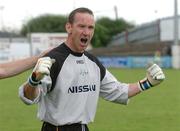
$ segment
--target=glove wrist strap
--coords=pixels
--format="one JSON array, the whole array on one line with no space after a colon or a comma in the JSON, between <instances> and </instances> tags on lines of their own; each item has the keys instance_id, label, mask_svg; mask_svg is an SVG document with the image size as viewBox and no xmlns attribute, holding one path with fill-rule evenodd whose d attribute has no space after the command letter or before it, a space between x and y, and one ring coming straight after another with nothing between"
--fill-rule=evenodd
<instances>
[{"instance_id":1,"label":"glove wrist strap","mask_svg":"<svg viewBox=\"0 0 180 131\"><path fill-rule=\"evenodd\" d=\"M148 89L154 86L151 84L147 78L145 78L145 79L138 82L139 87L141 91L147 90Z\"/></svg>"},{"instance_id":2,"label":"glove wrist strap","mask_svg":"<svg viewBox=\"0 0 180 131\"><path fill-rule=\"evenodd\" d=\"M38 84L40 84L40 81L37 81L33 72L32 75L29 77L28 81L29 85L33 87L37 87Z\"/></svg>"}]
</instances>

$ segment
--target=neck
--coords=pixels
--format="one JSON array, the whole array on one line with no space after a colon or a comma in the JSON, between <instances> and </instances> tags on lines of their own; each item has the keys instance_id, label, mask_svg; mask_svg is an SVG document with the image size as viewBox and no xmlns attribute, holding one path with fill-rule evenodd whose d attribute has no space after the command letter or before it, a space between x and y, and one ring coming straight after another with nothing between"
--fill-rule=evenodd
<instances>
[{"instance_id":1,"label":"neck","mask_svg":"<svg viewBox=\"0 0 180 131\"><path fill-rule=\"evenodd\" d=\"M85 51L80 51L76 49L73 45L71 40L66 40L65 43L73 52L79 53L83 53Z\"/></svg>"}]
</instances>

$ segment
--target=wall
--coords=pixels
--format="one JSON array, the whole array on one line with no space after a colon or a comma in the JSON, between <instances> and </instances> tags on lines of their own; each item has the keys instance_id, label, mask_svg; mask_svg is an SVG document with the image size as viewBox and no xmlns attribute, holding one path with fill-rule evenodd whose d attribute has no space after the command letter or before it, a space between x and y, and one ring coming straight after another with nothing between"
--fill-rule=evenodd
<instances>
[{"instance_id":1,"label":"wall","mask_svg":"<svg viewBox=\"0 0 180 131\"><path fill-rule=\"evenodd\" d=\"M173 17L166 17L152 22L143 24L135 27L135 28L128 30L125 31L113 37L113 38L110 45L121 45L127 43L144 43L144 44L156 42L162 42L171 41L171 43L174 39L174 21ZM180 31L180 16L179 18L179 33ZM179 39L180 37L180 32L179 34Z\"/></svg>"},{"instance_id":2,"label":"wall","mask_svg":"<svg viewBox=\"0 0 180 131\"><path fill-rule=\"evenodd\" d=\"M102 63L105 67L110 68L108 67L124 68L144 68L148 66L148 64L152 63L154 60L154 56L129 56L125 57L98 57L98 58ZM170 68L172 67L171 63L171 59L173 59L169 56L162 56L161 59L160 66L163 68Z\"/></svg>"}]
</instances>

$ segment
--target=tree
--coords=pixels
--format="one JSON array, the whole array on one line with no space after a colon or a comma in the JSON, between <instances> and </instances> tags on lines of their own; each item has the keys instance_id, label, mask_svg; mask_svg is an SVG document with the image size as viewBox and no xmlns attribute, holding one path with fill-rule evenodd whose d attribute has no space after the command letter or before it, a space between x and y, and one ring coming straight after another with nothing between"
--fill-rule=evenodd
<instances>
[{"instance_id":1,"label":"tree","mask_svg":"<svg viewBox=\"0 0 180 131\"><path fill-rule=\"evenodd\" d=\"M95 33L94 37L92 41L92 45L96 47L107 46L109 43L112 37L117 34L122 32L127 29L130 28L134 27L134 25L122 19L113 20L107 17L103 17L99 19L96 22Z\"/></svg>"},{"instance_id":2,"label":"tree","mask_svg":"<svg viewBox=\"0 0 180 131\"><path fill-rule=\"evenodd\" d=\"M126 20L121 19L113 20L107 17L102 17L96 21L95 32L94 36L92 40L92 44L94 47L98 47L107 46L109 43L112 37L117 34L120 33L128 28L132 28L134 25L125 21ZM28 34L26 33L39 32L66 32L65 27L65 26L67 20L66 16L60 15L52 15L49 14L45 15L39 16L30 20L26 23L23 26L21 30L21 34L25 36Z\"/></svg>"},{"instance_id":3,"label":"tree","mask_svg":"<svg viewBox=\"0 0 180 131\"><path fill-rule=\"evenodd\" d=\"M21 34L25 36L28 34L26 33L39 32L65 32L65 26L66 20L66 16L60 15L52 15L49 14L45 15L39 16L30 20L22 26L21 33Z\"/></svg>"},{"instance_id":4,"label":"tree","mask_svg":"<svg viewBox=\"0 0 180 131\"><path fill-rule=\"evenodd\" d=\"M108 28L107 28L104 26L100 24L96 23L95 28L94 36L91 43L92 43L93 47L99 47L106 46L109 40L110 40L110 36L109 33Z\"/></svg>"},{"instance_id":5,"label":"tree","mask_svg":"<svg viewBox=\"0 0 180 131\"><path fill-rule=\"evenodd\" d=\"M134 25L128 22L123 19L119 19L113 20L107 17L103 17L100 19L98 19L96 23L97 23L105 27L108 27L109 33L111 36L115 35L122 32L123 31L129 28L135 27L134 26Z\"/></svg>"}]
</instances>

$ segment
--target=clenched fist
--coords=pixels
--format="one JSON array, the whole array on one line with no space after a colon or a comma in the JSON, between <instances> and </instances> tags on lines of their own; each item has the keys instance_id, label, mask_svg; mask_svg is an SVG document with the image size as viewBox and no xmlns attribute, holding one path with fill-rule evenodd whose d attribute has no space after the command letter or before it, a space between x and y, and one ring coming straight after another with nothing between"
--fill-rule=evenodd
<instances>
[{"instance_id":1,"label":"clenched fist","mask_svg":"<svg viewBox=\"0 0 180 131\"><path fill-rule=\"evenodd\" d=\"M50 73L50 69L52 65L55 61L55 59L51 59L50 57L42 57L44 58L40 58L37 63L33 70L32 74L29 78L29 84L32 86L37 86L43 78L45 75L49 75Z\"/></svg>"},{"instance_id":2,"label":"clenched fist","mask_svg":"<svg viewBox=\"0 0 180 131\"><path fill-rule=\"evenodd\" d=\"M162 70L157 64L155 64L151 65L147 70L147 73L145 78L139 81L139 83L138 83L140 88L142 91L145 90L149 89L149 88L157 85L161 83L165 78L165 76Z\"/></svg>"}]
</instances>

